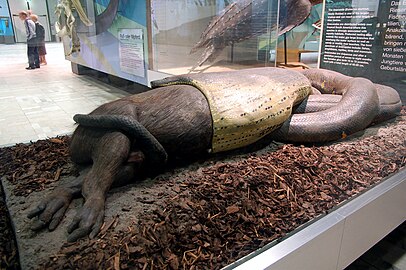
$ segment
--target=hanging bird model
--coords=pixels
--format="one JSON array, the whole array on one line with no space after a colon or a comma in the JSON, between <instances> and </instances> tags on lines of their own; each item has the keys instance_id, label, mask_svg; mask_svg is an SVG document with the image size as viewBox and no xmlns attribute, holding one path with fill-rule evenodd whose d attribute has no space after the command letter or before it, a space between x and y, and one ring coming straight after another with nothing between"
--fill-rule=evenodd
<instances>
[{"instance_id":1,"label":"hanging bird model","mask_svg":"<svg viewBox=\"0 0 406 270\"><path fill-rule=\"evenodd\" d=\"M269 0L237 0L229 5L214 18L212 20L203 32L199 41L193 47L190 53L194 53L202 49L203 53L197 63L192 69L193 70L207 61L211 62L215 60L225 47L265 33L269 27L275 28L276 23L271 20L277 16L276 12L269 14L268 10ZM278 35L282 35L297 26L303 23L310 14L312 6L320 3L324 0L281 0L279 11Z\"/></svg>"}]
</instances>

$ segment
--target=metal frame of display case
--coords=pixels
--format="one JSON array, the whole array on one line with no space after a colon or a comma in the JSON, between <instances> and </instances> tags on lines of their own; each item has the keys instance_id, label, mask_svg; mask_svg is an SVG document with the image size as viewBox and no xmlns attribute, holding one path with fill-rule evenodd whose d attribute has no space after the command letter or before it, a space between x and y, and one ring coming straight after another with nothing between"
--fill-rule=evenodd
<instances>
[{"instance_id":1,"label":"metal frame of display case","mask_svg":"<svg viewBox=\"0 0 406 270\"><path fill-rule=\"evenodd\" d=\"M270 269L274 270L285 269L343 269L350 264L392 231L406 220L406 167L386 179L367 191L340 206L326 215L298 230L281 242L274 242L262 248L224 268L225 270L234 269L242 270L261 269Z\"/></svg>"}]
</instances>

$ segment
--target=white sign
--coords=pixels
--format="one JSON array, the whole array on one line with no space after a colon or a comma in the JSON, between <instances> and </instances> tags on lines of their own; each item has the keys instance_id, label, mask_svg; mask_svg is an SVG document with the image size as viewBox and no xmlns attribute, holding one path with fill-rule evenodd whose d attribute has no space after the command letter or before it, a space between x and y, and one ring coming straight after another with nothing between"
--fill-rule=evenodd
<instances>
[{"instance_id":1,"label":"white sign","mask_svg":"<svg viewBox=\"0 0 406 270\"><path fill-rule=\"evenodd\" d=\"M145 77L144 49L143 44L144 44L143 31L142 29L120 29L118 33L119 43L119 51L120 67L122 71L128 73L136 75L141 77Z\"/></svg>"}]
</instances>

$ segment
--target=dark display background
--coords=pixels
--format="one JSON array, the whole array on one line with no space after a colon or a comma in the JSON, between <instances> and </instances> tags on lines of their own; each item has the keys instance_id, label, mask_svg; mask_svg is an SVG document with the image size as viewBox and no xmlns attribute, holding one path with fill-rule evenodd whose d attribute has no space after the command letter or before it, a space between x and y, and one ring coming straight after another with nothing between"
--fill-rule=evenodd
<instances>
[{"instance_id":1,"label":"dark display background","mask_svg":"<svg viewBox=\"0 0 406 270\"><path fill-rule=\"evenodd\" d=\"M406 0L395 1L383 0L373 1L369 0L347 1L326 0L325 6L324 21L321 49L320 68L334 70L350 76L366 77L374 82L392 86L398 91L404 104L406 103Z\"/></svg>"}]
</instances>

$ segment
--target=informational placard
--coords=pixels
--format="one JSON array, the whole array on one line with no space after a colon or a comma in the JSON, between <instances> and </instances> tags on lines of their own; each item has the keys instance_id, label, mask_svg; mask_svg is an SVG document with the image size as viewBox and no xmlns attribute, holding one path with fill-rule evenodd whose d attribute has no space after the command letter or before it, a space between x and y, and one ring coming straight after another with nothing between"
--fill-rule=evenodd
<instances>
[{"instance_id":1,"label":"informational placard","mask_svg":"<svg viewBox=\"0 0 406 270\"><path fill-rule=\"evenodd\" d=\"M360 76L368 78L376 82L381 82L390 80L397 83L402 83L406 78L406 0L395 1L387 0L370 0L348 1L326 0L325 4L324 21L320 62L320 67L337 71L352 76Z\"/></svg>"},{"instance_id":2,"label":"informational placard","mask_svg":"<svg viewBox=\"0 0 406 270\"><path fill-rule=\"evenodd\" d=\"M120 29L118 33L119 43L119 57L120 67L121 71L145 78L144 46L143 29Z\"/></svg>"},{"instance_id":3,"label":"informational placard","mask_svg":"<svg viewBox=\"0 0 406 270\"><path fill-rule=\"evenodd\" d=\"M357 67L367 67L372 61L372 46L374 38L372 34L368 32L368 28L372 27L372 23L366 20L371 18L368 8L338 8L336 9L330 9L328 19L326 22L326 27L324 43L324 54L323 62L327 64L332 64Z\"/></svg>"},{"instance_id":4,"label":"informational placard","mask_svg":"<svg viewBox=\"0 0 406 270\"><path fill-rule=\"evenodd\" d=\"M406 31L405 27L406 21L406 0L402 0L400 1L390 1L389 10L387 14L386 32L385 32L383 40L383 46L382 59L380 69L387 71L406 72Z\"/></svg>"}]
</instances>

